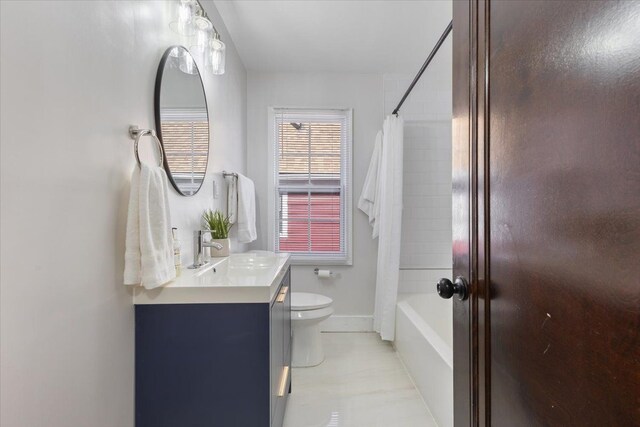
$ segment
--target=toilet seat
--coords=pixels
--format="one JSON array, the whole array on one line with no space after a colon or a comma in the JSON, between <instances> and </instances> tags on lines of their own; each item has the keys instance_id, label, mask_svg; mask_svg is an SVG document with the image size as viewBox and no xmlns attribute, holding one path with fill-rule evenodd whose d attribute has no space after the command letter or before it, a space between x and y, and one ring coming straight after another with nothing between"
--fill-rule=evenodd
<instances>
[{"instance_id":1,"label":"toilet seat","mask_svg":"<svg viewBox=\"0 0 640 427\"><path fill-rule=\"evenodd\" d=\"M301 320L305 320L309 321L313 320L322 319L324 320L333 314L333 308L329 307L319 309L311 310L292 310L291 315L292 321Z\"/></svg>"},{"instance_id":2,"label":"toilet seat","mask_svg":"<svg viewBox=\"0 0 640 427\"><path fill-rule=\"evenodd\" d=\"M330 306L333 302L331 298L322 295L310 293L296 292L292 292L291 299L291 311L302 311L317 310L325 308Z\"/></svg>"}]
</instances>

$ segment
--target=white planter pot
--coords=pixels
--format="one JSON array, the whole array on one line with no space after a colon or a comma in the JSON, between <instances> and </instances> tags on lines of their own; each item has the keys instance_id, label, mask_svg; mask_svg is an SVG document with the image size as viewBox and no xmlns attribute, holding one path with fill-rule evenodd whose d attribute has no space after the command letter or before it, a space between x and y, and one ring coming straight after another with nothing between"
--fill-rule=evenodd
<instances>
[{"instance_id":1,"label":"white planter pot","mask_svg":"<svg viewBox=\"0 0 640 427\"><path fill-rule=\"evenodd\" d=\"M230 240L230 239L226 238L228 239L211 239L212 244L213 243L217 243L221 245L222 245L222 249L217 249L213 247L210 247L210 251L211 257L224 257L229 256Z\"/></svg>"}]
</instances>

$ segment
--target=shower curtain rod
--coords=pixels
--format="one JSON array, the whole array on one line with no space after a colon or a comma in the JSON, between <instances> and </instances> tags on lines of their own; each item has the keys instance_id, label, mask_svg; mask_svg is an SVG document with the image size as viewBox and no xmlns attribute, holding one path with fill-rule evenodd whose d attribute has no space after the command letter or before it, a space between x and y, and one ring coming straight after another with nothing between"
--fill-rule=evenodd
<instances>
[{"instance_id":1,"label":"shower curtain rod","mask_svg":"<svg viewBox=\"0 0 640 427\"><path fill-rule=\"evenodd\" d=\"M400 109L406 99L420 78L447 37L451 31L453 23L451 21L443 33L424 63L405 93L397 106L392 113L397 116Z\"/></svg>"}]
</instances>

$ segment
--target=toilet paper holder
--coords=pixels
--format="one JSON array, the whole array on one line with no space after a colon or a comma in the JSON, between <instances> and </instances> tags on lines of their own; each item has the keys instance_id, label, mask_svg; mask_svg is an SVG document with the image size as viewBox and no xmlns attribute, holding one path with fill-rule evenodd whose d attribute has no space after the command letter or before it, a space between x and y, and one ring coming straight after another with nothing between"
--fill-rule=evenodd
<instances>
[{"instance_id":1,"label":"toilet paper holder","mask_svg":"<svg viewBox=\"0 0 640 427\"><path fill-rule=\"evenodd\" d=\"M318 276L320 278L332 278L335 276L334 275L333 271L329 270L320 270L319 268L315 268L314 270L314 274ZM328 271L328 276L327 274Z\"/></svg>"}]
</instances>

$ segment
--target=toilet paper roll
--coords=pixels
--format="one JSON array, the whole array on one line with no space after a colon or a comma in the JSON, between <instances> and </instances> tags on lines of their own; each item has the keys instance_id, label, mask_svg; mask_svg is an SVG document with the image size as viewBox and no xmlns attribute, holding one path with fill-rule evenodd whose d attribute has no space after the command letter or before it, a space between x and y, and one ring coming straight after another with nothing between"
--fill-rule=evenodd
<instances>
[{"instance_id":1,"label":"toilet paper roll","mask_svg":"<svg viewBox=\"0 0 640 427\"><path fill-rule=\"evenodd\" d=\"M317 272L319 278L330 278L331 276L331 271L329 270L318 270L318 274Z\"/></svg>"}]
</instances>

